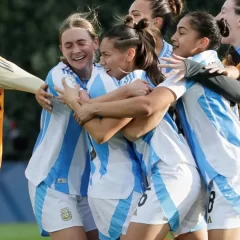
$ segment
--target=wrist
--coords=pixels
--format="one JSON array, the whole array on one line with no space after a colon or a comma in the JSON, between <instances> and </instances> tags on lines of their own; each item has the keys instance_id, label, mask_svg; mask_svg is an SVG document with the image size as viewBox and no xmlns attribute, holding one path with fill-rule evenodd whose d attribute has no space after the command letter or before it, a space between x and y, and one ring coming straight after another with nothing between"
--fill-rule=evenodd
<instances>
[{"instance_id":1,"label":"wrist","mask_svg":"<svg viewBox=\"0 0 240 240\"><path fill-rule=\"evenodd\" d=\"M69 103L67 105L76 112L78 109L79 106L80 108L80 105L77 101L77 99L76 99L69 101Z\"/></svg>"},{"instance_id":2,"label":"wrist","mask_svg":"<svg viewBox=\"0 0 240 240\"><path fill-rule=\"evenodd\" d=\"M95 104L91 104L91 112L92 116L96 117L97 115L98 117L98 114L100 111L98 104L99 103L93 103Z\"/></svg>"},{"instance_id":3,"label":"wrist","mask_svg":"<svg viewBox=\"0 0 240 240\"><path fill-rule=\"evenodd\" d=\"M134 95L131 93L131 89L130 84L128 84L122 87L124 99L132 97Z\"/></svg>"}]
</instances>

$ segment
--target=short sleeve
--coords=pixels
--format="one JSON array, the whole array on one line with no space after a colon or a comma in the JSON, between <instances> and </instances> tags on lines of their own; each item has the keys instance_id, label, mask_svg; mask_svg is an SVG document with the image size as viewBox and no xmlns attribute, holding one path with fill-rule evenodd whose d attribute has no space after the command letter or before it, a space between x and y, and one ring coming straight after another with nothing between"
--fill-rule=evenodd
<instances>
[{"instance_id":1,"label":"short sleeve","mask_svg":"<svg viewBox=\"0 0 240 240\"><path fill-rule=\"evenodd\" d=\"M174 76L172 77L167 78L164 82L160 83L157 87L164 87L169 89L175 94L177 98L176 100L178 99L187 91L188 87L187 83L185 79L181 80L176 83L174 83L174 78L175 80Z\"/></svg>"}]
</instances>

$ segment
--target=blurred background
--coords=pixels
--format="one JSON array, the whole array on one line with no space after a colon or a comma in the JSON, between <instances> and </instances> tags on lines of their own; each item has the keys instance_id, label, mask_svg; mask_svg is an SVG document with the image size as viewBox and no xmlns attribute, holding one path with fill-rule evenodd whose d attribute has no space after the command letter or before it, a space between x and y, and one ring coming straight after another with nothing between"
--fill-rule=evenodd
<instances>
[{"instance_id":1,"label":"blurred background","mask_svg":"<svg viewBox=\"0 0 240 240\"><path fill-rule=\"evenodd\" d=\"M0 55L10 61L14 62L22 68L44 80L49 70L58 63L60 54L59 50L58 31L61 22L70 14L77 11L83 12L88 10L88 7L95 8L98 14L101 25L101 32L109 29L115 18L127 14L129 7L133 0L67 0L0 0ZM39 124L41 109L32 94L14 91L5 91L4 141L3 142L3 165L0 171L0 240L16 239L23 240L30 240L41 239L34 221L27 190L27 183L25 179L24 172L29 159L39 131ZM185 10L206 10L214 15L219 12L225 0L187 0ZM165 38L168 42L175 28L172 27ZM220 49L220 54L222 57L226 48Z\"/></svg>"}]
</instances>

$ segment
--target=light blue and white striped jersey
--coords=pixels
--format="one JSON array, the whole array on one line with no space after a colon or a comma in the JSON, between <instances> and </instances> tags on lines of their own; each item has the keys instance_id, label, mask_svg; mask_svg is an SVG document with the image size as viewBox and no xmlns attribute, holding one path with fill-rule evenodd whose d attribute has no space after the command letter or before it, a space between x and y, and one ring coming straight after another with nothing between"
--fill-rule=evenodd
<instances>
[{"instance_id":1,"label":"light blue and white striped jersey","mask_svg":"<svg viewBox=\"0 0 240 240\"><path fill-rule=\"evenodd\" d=\"M135 151L138 157L141 162L142 169L146 176L150 176L152 167L158 162L161 161L173 167L180 163L192 165L192 166L196 167L196 163L192 155L189 147L187 143L183 137L178 134L178 130L176 125L173 121L169 114L167 113L157 127L134 142ZM145 71L141 70L137 70L129 74L125 78L121 80L121 85L127 84L133 82L138 79L142 79L150 83L151 87L155 87L147 76Z\"/></svg>"},{"instance_id":2,"label":"light blue and white striped jersey","mask_svg":"<svg viewBox=\"0 0 240 240\"><path fill-rule=\"evenodd\" d=\"M167 63L159 58L163 57L171 57L172 55L173 48L171 44L167 43L164 39L163 42L163 47L161 52L160 53L158 57L159 61L162 64L164 64ZM169 68L163 68L165 69L161 69L161 71L164 75L165 74L171 71L173 69Z\"/></svg>"},{"instance_id":3,"label":"light blue and white striped jersey","mask_svg":"<svg viewBox=\"0 0 240 240\"><path fill-rule=\"evenodd\" d=\"M140 165L136 155L135 155L132 143L127 140L119 131L108 142L101 144L97 144L92 138L92 145L96 152L95 158L91 162L91 174L88 192L88 195L95 198L108 199L124 199L128 198L132 191L141 192L143 191L142 186L142 178ZM87 90L91 98L101 96L120 87L119 82L107 74L103 68L99 67L95 72L94 70L87 86Z\"/></svg>"},{"instance_id":4,"label":"light blue and white striped jersey","mask_svg":"<svg viewBox=\"0 0 240 240\"><path fill-rule=\"evenodd\" d=\"M67 106L59 102L54 96L52 103L53 105L52 114L43 109L41 117L41 129L31 158L26 171L26 176L30 182L37 186L43 181L51 188L64 193L85 196L87 195L87 190L89 181L90 169L90 158L85 130L77 123L73 117L73 111ZM55 96L59 95L55 92L54 87L55 86L62 88L62 78L69 76L83 87L81 82L77 75L66 65L61 62L51 70L48 74L46 81L48 85L48 91L52 93Z\"/></svg>"},{"instance_id":5,"label":"light blue and white striped jersey","mask_svg":"<svg viewBox=\"0 0 240 240\"><path fill-rule=\"evenodd\" d=\"M183 80L177 83L173 83L174 77L168 79L159 85L171 89L176 94L177 98L181 98L176 105L179 112L181 121L193 154L201 171L203 177L207 183L219 174L227 177L231 177L240 174L240 124L238 119L231 109L229 102L220 95L213 91L201 85L190 80ZM222 66L222 64L218 57L216 52L209 50L194 56L192 59L205 65L216 63L217 65Z\"/></svg>"}]
</instances>

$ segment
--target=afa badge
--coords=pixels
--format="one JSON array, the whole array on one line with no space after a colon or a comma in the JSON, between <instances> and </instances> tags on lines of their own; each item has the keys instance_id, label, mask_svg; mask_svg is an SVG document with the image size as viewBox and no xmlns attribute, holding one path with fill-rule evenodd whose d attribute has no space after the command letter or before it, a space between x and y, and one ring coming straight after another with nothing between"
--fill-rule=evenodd
<instances>
[{"instance_id":1,"label":"afa badge","mask_svg":"<svg viewBox=\"0 0 240 240\"><path fill-rule=\"evenodd\" d=\"M76 88L75 87L77 83L76 79L73 77L73 76L69 75L68 76L64 78L67 85L72 88Z\"/></svg>"},{"instance_id":2,"label":"afa badge","mask_svg":"<svg viewBox=\"0 0 240 240\"><path fill-rule=\"evenodd\" d=\"M61 213L61 217L63 221L68 221L72 219L72 214L70 210L68 209L70 208L64 208L60 210Z\"/></svg>"}]
</instances>

